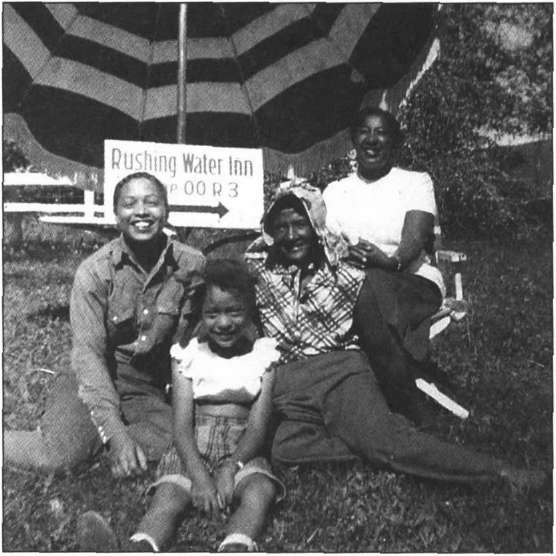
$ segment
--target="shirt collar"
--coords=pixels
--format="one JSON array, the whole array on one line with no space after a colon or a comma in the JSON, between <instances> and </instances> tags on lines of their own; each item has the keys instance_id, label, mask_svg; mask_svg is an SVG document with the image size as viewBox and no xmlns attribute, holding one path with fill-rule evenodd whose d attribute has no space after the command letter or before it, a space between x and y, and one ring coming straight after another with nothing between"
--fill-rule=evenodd
<instances>
[{"instance_id":1,"label":"shirt collar","mask_svg":"<svg viewBox=\"0 0 556 556\"><path fill-rule=\"evenodd\" d=\"M315 263L311 263L308 268L315 272L307 284L315 286L322 285L328 285L335 283L336 279L334 269L324 256L320 266ZM271 255L273 254L267 251L267 254L264 266L274 274L284 276L295 276L300 270L298 266L294 265L285 265Z\"/></svg>"},{"instance_id":2,"label":"shirt collar","mask_svg":"<svg viewBox=\"0 0 556 556\"><path fill-rule=\"evenodd\" d=\"M137 266L134 255L126 243L122 235L120 235L114 243L111 252L111 259L114 266L117 267L124 265L126 262L130 262ZM153 268L153 271L161 266L164 261L175 265L175 260L173 256L174 252L174 245L175 241L171 238L167 238L166 244L156 264Z\"/></svg>"}]
</instances>

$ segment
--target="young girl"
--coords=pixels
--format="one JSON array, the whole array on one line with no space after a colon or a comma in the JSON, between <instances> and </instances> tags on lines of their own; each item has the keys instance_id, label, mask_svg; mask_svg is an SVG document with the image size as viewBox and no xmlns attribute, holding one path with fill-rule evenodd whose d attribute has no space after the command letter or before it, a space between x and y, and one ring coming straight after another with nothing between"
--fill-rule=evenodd
<instances>
[{"instance_id":1,"label":"young girl","mask_svg":"<svg viewBox=\"0 0 556 556\"><path fill-rule=\"evenodd\" d=\"M255 307L254 281L242 263L230 260L207 261L200 333L185 347L177 343L171 349L173 377L174 446L162 457L157 470L157 479L152 488L156 488L151 505L131 540L130 550L138 551L142 548L159 551L174 535L184 510L190 505L213 517L219 513L234 510L228 521L225 538L217 550L227 552L256 551L255 538L260 534L269 508L278 493L283 496L284 486L272 473L269 463L261 456L271 410L272 365L279 357L275 341L267 338L250 339ZM99 531L98 514L89 516L90 528ZM87 548L99 548L93 541Z\"/></svg>"}]
</instances>

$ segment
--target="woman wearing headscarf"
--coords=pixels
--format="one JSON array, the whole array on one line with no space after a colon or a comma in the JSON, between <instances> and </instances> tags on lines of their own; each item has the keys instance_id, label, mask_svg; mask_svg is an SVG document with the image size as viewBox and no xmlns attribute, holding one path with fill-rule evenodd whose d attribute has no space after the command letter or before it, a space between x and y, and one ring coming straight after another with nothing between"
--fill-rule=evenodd
<instances>
[{"instance_id":1,"label":"woman wearing headscarf","mask_svg":"<svg viewBox=\"0 0 556 556\"><path fill-rule=\"evenodd\" d=\"M544 472L518 469L499 460L442 440L418 430L404 417L389 410L368 360L360 349L353 324L358 295L369 279L365 272L347 263L338 256L342 248L325 230L324 221L325 210L320 190L305 185L281 189L263 218L263 236L247 249L246 260L257 279L256 300L263 334L275 339L281 355L276 367L272 399L278 423L272 444L272 459L286 465L322 461L344 461L360 457L369 464L425 478L464 483L506 481L516 486L540 487L546 478Z\"/></svg>"}]
</instances>

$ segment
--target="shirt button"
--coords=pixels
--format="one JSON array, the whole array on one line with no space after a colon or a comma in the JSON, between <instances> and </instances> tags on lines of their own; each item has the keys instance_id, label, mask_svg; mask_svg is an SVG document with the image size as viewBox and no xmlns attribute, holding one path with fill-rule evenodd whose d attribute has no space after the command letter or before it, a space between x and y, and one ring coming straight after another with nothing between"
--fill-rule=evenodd
<instances>
[{"instance_id":1,"label":"shirt button","mask_svg":"<svg viewBox=\"0 0 556 556\"><path fill-rule=\"evenodd\" d=\"M142 335L140 338L141 341L145 341L147 339L146 335Z\"/></svg>"},{"instance_id":2,"label":"shirt button","mask_svg":"<svg viewBox=\"0 0 556 556\"><path fill-rule=\"evenodd\" d=\"M118 316L115 316L112 318L113 322L117 322L118 320Z\"/></svg>"},{"instance_id":3,"label":"shirt button","mask_svg":"<svg viewBox=\"0 0 556 556\"><path fill-rule=\"evenodd\" d=\"M149 313L149 310L145 308L143 311L143 314L146 315Z\"/></svg>"}]
</instances>

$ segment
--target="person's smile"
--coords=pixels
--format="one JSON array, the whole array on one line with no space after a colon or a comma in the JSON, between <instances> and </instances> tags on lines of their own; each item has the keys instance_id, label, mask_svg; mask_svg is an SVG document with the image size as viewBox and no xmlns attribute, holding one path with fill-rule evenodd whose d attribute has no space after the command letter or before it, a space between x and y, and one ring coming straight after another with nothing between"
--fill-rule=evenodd
<instances>
[{"instance_id":1,"label":"person's smile","mask_svg":"<svg viewBox=\"0 0 556 556\"><path fill-rule=\"evenodd\" d=\"M307 243L304 239L292 242L284 242L284 250L288 252L292 256L300 255L306 249Z\"/></svg>"},{"instance_id":2,"label":"person's smile","mask_svg":"<svg viewBox=\"0 0 556 556\"><path fill-rule=\"evenodd\" d=\"M387 154L383 148L377 143L369 144L365 143L361 145L361 153L362 157L369 161L377 162L385 158L385 154Z\"/></svg>"},{"instance_id":3,"label":"person's smile","mask_svg":"<svg viewBox=\"0 0 556 556\"><path fill-rule=\"evenodd\" d=\"M132 219L129 224L134 227L134 228L138 234L149 234L157 224L156 220L152 218L147 218L143 219Z\"/></svg>"},{"instance_id":4,"label":"person's smile","mask_svg":"<svg viewBox=\"0 0 556 556\"><path fill-rule=\"evenodd\" d=\"M219 346L228 348L233 346L237 340L237 334L233 332L218 332L214 331L212 335L214 340Z\"/></svg>"}]
</instances>

